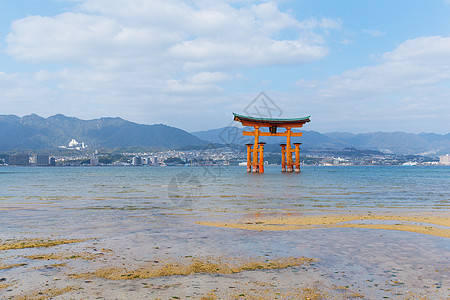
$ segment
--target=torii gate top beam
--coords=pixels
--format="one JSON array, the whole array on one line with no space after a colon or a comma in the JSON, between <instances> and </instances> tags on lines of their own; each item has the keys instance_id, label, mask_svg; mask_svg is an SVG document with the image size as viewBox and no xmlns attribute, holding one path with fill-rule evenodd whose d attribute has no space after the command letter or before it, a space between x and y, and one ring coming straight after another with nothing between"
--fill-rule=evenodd
<instances>
[{"instance_id":1,"label":"torii gate top beam","mask_svg":"<svg viewBox=\"0 0 450 300\"><path fill-rule=\"evenodd\" d=\"M304 123L310 122L310 116L302 118L285 119L265 118L259 118L241 115L233 113L235 121L241 122L243 126L260 127L265 127L274 128L272 127L293 128L302 127Z\"/></svg>"}]
</instances>

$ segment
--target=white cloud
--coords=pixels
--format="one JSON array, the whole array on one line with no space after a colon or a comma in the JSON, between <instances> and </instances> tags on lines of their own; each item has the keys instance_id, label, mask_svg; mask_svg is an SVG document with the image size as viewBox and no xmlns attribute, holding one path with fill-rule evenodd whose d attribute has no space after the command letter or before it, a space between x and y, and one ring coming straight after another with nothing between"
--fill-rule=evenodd
<instances>
[{"instance_id":1,"label":"white cloud","mask_svg":"<svg viewBox=\"0 0 450 300\"><path fill-rule=\"evenodd\" d=\"M164 1L124 0L85 0L80 3L81 12L77 13L70 12L51 17L32 16L16 21L12 24L12 31L7 38L7 52L17 59L32 62L73 62L105 67L141 64L157 65L162 60L171 60L174 64L179 63L175 68L184 67L192 67L204 69L230 67L230 63L235 62L232 67L271 65L282 63L303 63L324 57L329 52L318 34L313 35L312 31L319 28L326 29L335 29L339 27L336 21L326 19L299 21L289 14L280 11L275 2L257 4L236 8L224 2L203 3L194 5L177 0ZM282 33L287 30L292 32L296 38L284 39ZM115 65L110 62L115 61Z\"/></svg>"},{"instance_id":2,"label":"white cloud","mask_svg":"<svg viewBox=\"0 0 450 300\"><path fill-rule=\"evenodd\" d=\"M8 36L6 40L8 44L7 52L19 59L32 62L53 62L79 60L81 58L88 59L102 48L102 44L104 48L108 47L111 42L110 37L119 32L117 25L111 20L106 18L90 16L82 14L66 13L52 18L48 17L32 16L16 21L12 25L12 31ZM101 45L97 42L103 40Z\"/></svg>"},{"instance_id":3,"label":"white cloud","mask_svg":"<svg viewBox=\"0 0 450 300\"><path fill-rule=\"evenodd\" d=\"M322 58L329 53L327 49L319 45L312 45L307 42L299 40L283 40L279 41L264 37L250 37L246 43L199 38L195 40L185 41L173 47L169 52L174 58L185 61L184 66L185 70L198 69L211 69L253 67L269 65L292 64L298 64Z\"/></svg>"},{"instance_id":4,"label":"white cloud","mask_svg":"<svg viewBox=\"0 0 450 300\"><path fill-rule=\"evenodd\" d=\"M322 28L327 30L331 30L340 29L341 27L341 21L339 20L335 20L327 18L323 18L319 19L315 18L310 18L306 20L305 20L300 23L300 27L304 29L309 29Z\"/></svg>"},{"instance_id":5,"label":"white cloud","mask_svg":"<svg viewBox=\"0 0 450 300\"><path fill-rule=\"evenodd\" d=\"M374 37L380 37L385 35L386 33L387 32L378 31L380 30L375 30L363 29L362 32L366 34L368 34Z\"/></svg>"},{"instance_id":6,"label":"white cloud","mask_svg":"<svg viewBox=\"0 0 450 300\"><path fill-rule=\"evenodd\" d=\"M148 54L163 52L164 48L180 39L177 33L159 31L155 28L145 27L140 28L126 27L114 20L106 17L71 13L65 13L54 17L31 16L14 22L12 26L12 31L8 36L6 40L8 44L6 51L17 59L32 62L51 62L80 63L92 66L114 67L123 62L133 65L144 61L149 62L156 61ZM110 64L112 60L116 61L114 65Z\"/></svg>"},{"instance_id":7,"label":"white cloud","mask_svg":"<svg viewBox=\"0 0 450 300\"><path fill-rule=\"evenodd\" d=\"M418 38L406 41L397 47L394 51L383 54L382 61L379 65L362 67L354 70L347 71L340 75L330 77L322 90L323 94L329 96L349 95L349 93L362 93L374 95L406 91L420 87L435 84L450 79L450 38L435 36Z\"/></svg>"},{"instance_id":8,"label":"white cloud","mask_svg":"<svg viewBox=\"0 0 450 300\"><path fill-rule=\"evenodd\" d=\"M224 73L220 72L203 72L201 73L196 74L187 80L190 81L190 82L200 84L210 83L221 82L225 81L231 78L230 76Z\"/></svg>"},{"instance_id":9,"label":"white cloud","mask_svg":"<svg viewBox=\"0 0 450 300\"><path fill-rule=\"evenodd\" d=\"M214 92L223 91L214 84L222 82L232 79L230 75L220 72L201 72L190 77L183 79L176 80L174 79L167 80L166 85L166 92L187 93L195 93L202 92L203 95L207 92Z\"/></svg>"},{"instance_id":10,"label":"white cloud","mask_svg":"<svg viewBox=\"0 0 450 300\"><path fill-rule=\"evenodd\" d=\"M13 112L27 108L39 110L43 105L39 103L41 99L47 99L47 105L51 105L55 99L55 92L43 84L42 86L37 78L45 76L43 72L36 73L36 77L32 76L26 76L18 73L8 74L0 72L0 85L1 105L3 113Z\"/></svg>"},{"instance_id":11,"label":"white cloud","mask_svg":"<svg viewBox=\"0 0 450 300\"><path fill-rule=\"evenodd\" d=\"M47 115L60 112L86 118L108 115L127 117L133 120L144 121L150 115L160 122L173 111L171 104L176 103L180 114L195 113L199 111L193 104L202 105L202 111L216 111L221 109L213 99L220 99L221 105L227 105L227 101L241 101L224 97L226 91L221 87L228 82L250 80L242 74L246 69L282 65L297 65L324 58L329 52L326 42L328 31L340 29L340 20L321 18L298 19L287 11L281 10L275 1L239 1L194 0L190 1L174 0L161 1L153 0L72 0L77 6L71 11L53 16L30 16L14 21L6 40L5 52L19 61L43 66L41 70L33 74L21 74L21 80L2 91L2 102L13 101L30 93L37 105L23 105L19 110ZM16 96L4 97L13 93L15 87ZM52 64L51 69L45 69L46 64Z\"/></svg>"},{"instance_id":12,"label":"white cloud","mask_svg":"<svg viewBox=\"0 0 450 300\"><path fill-rule=\"evenodd\" d=\"M433 68L440 66L446 69L450 66L450 37L434 36L430 36L428 37L423 37L409 40L403 43L392 52L388 52L383 55L383 59L387 61L407 63L413 63L425 67L428 65Z\"/></svg>"},{"instance_id":13,"label":"white cloud","mask_svg":"<svg viewBox=\"0 0 450 300\"><path fill-rule=\"evenodd\" d=\"M384 53L378 65L362 67L333 76L324 81L309 81L301 79L296 82L306 99L311 99L313 106L306 105L312 113L323 117L320 121L330 128L330 120L334 120L337 126L342 130L349 127L358 128L363 131L378 130L389 130L393 128L410 132L430 128L428 131L437 131L434 121L442 124L441 132L448 132L450 116L450 104L449 98L450 94L450 37L434 36L416 38L405 41L392 51Z\"/></svg>"}]
</instances>

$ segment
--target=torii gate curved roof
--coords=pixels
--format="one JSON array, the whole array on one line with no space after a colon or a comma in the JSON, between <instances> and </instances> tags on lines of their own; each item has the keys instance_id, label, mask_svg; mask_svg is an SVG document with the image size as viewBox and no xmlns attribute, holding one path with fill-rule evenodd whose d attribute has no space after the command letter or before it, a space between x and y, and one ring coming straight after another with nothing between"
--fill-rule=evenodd
<instances>
[{"instance_id":1,"label":"torii gate curved roof","mask_svg":"<svg viewBox=\"0 0 450 300\"><path fill-rule=\"evenodd\" d=\"M272 118L259 118L241 115L233 112L235 122L237 121L241 122L243 126L247 126L272 127L284 127L284 128L288 127L293 128L298 127L302 127L304 123L310 122L310 116L301 118L280 119Z\"/></svg>"}]
</instances>

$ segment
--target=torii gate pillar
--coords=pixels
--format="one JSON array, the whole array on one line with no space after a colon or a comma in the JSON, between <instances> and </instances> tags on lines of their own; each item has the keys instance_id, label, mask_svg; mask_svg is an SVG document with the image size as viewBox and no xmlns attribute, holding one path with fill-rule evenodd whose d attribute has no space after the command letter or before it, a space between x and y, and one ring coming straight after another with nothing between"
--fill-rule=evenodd
<instances>
[{"instance_id":1,"label":"torii gate pillar","mask_svg":"<svg viewBox=\"0 0 450 300\"><path fill-rule=\"evenodd\" d=\"M303 143L294 143L295 149L295 172L298 173L300 172L300 145Z\"/></svg>"}]
</instances>

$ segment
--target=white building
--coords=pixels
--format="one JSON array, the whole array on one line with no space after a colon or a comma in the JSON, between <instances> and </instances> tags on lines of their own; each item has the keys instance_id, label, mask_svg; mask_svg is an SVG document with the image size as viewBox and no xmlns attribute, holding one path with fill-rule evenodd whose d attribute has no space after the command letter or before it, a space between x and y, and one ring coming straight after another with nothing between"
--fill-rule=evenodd
<instances>
[{"instance_id":1,"label":"white building","mask_svg":"<svg viewBox=\"0 0 450 300\"><path fill-rule=\"evenodd\" d=\"M59 148L70 149L75 149L79 150L87 148L87 144L86 146L84 142L78 143L75 139L73 139L69 142L68 146L59 146Z\"/></svg>"},{"instance_id":2,"label":"white building","mask_svg":"<svg viewBox=\"0 0 450 300\"><path fill-rule=\"evenodd\" d=\"M444 156L440 156L440 164L443 165L450 165L450 158L449 154L448 154Z\"/></svg>"},{"instance_id":3,"label":"white building","mask_svg":"<svg viewBox=\"0 0 450 300\"><path fill-rule=\"evenodd\" d=\"M137 166L138 166L142 165L142 161L141 157L137 156L135 157L133 157L132 161L132 165Z\"/></svg>"},{"instance_id":4,"label":"white building","mask_svg":"<svg viewBox=\"0 0 450 300\"><path fill-rule=\"evenodd\" d=\"M142 160L142 164L145 165L154 165L155 159L152 157L143 157Z\"/></svg>"}]
</instances>

